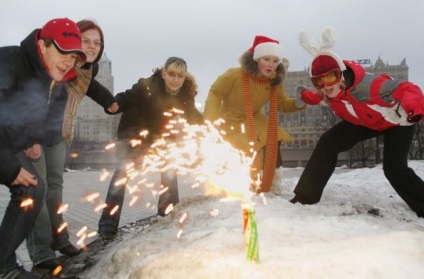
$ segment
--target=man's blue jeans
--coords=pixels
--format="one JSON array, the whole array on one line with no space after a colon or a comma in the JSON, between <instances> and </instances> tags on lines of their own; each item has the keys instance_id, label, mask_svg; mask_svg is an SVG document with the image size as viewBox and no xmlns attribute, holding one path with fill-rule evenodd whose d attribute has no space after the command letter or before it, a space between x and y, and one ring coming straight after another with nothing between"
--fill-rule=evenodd
<instances>
[{"instance_id":1,"label":"man's blue jeans","mask_svg":"<svg viewBox=\"0 0 424 279\"><path fill-rule=\"evenodd\" d=\"M37 216L42 206L45 188L42 178L38 174L32 165L31 160L22 152L17 155L24 169L35 175L38 181L38 186L31 186L27 187L21 186L6 185L11 193L11 197L0 227L0 273L7 272L16 268L16 250L30 233ZM21 202L30 197L33 201L33 207L25 209L21 207Z\"/></svg>"},{"instance_id":2,"label":"man's blue jeans","mask_svg":"<svg viewBox=\"0 0 424 279\"><path fill-rule=\"evenodd\" d=\"M30 257L34 265L50 259L56 258L56 252L52 249L59 249L64 247L70 243L69 238L69 234L66 228L59 233L58 229L64 222L62 214L57 214L58 209L62 204L63 196L63 175L66 156L66 143L63 141L53 146L43 146L43 157L37 162L33 163L34 167L41 175L47 185L45 199L43 206L36 220L33 231L27 238L27 246Z\"/></svg>"}]
</instances>

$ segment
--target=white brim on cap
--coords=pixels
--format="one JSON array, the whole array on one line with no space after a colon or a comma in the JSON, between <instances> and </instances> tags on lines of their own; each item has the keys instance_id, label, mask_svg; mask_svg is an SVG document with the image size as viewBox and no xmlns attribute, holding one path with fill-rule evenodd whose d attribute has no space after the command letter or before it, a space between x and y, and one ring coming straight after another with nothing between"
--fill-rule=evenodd
<instances>
[{"instance_id":1,"label":"white brim on cap","mask_svg":"<svg viewBox=\"0 0 424 279\"><path fill-rule=\"evenodd\" d=\"M280 44L275 43L271 42L266 42L268 43L262 43L256 46L254 50L254 53L253 58L256 62L259 58L266 56L273 56L279 58L281 63L282 57L282 48Z\"/></svg>"}]
</instances>

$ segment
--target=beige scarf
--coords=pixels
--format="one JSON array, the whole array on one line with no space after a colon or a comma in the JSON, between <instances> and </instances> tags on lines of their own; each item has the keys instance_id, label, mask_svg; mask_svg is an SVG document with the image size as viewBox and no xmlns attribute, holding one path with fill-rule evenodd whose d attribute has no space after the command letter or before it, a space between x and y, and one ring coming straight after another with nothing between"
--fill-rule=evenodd
<instances>
[{"instance_id":1,"label":"beige scarf","mask_svg":"<svg viewBox=\"0 0 424 279\"><path fill-rule=\"evenodd\" d=\"M68 96L64 114L64 118L62 130L62 134L64 139L68 145L72 142L75 127L77 110L79 104L83 98L86 94L92 78L92 67L89 67L89 69L83 69L77 66L74 68L78 75L78 77L66 83L66 89Z\"/></svg>"},{"instance_id":2,"label":"beige scarf","mask_svg":"<svg viewBox=\"0 0 424 279\"><path fill-rule=\"evenodd\" d=\"M260 188L255 191L259 192L269 192L271 188L275 172L278 152L278 123L277 100L277 92L276 88L271 88L270 97L268 128L267 134L263 174ZM243 70L243 89L245 106L247 127L247 131L249 142L254 142L254 150L258 151L258 145L254 123L252 100L249 83L249 79L253 79L256 83L270 83L272 79L266 78L262 78L250 76ZM257 155L252 165L252 178L255 179L259 170L261 163L259 159Z\"/></svg>"}]
</instances>

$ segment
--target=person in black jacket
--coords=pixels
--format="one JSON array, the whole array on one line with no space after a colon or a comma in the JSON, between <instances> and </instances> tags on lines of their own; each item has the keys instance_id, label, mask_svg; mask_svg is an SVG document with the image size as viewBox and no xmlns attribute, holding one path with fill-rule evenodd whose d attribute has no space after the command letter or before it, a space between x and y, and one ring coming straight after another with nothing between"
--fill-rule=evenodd
<instances>
[{"instance_id":1,"label":"person in black jacket","mask_svg":"<svg viewBox=\"0 0 424 279\"><path fill-rule=\"evenodd\" d=\"M78 75L73 68L78 57L85 62L86 56L82 49L81 34L76 23L66 18L57 18L49 21L40 29L36 29L25 38L19 46L9 46L0 48L0 183L8 187L11 194L11 198L3 218L0 228L0 278L39 278L34 274L17 265L15 251L31 231L36 218L42 206L43 198L45 190L42 178L31 164L31 159L39 158L41 151L39 143L43 143L46 139L45 127L49 126L50 109L56 106L55 98L60 94L64 84ZM29 205L24 206L27 201Z\"/></svg>"},{"instance_id":2,"label":"person in black jacket","mask_svg":"<svg viewBox=\"0 0 424 279\"><path fill-rule=\"evenodd\" d=\"M106 205L99 221L99 234L103 239L110 240L116 235L125 194L125 185L115 186L116 182L126 177L126 164L138 160L148 151L151 144L164 132L169 119L164 113L170 111L174 108L184 111L183 117L191 124L203 124L203 117L195 106L194 97L197 93L197 86L193 77L187 71L187 63L180 57L169 57L163 67L155 69L153 75L148 78L142 78L130 89L115 96L119 106L119 110L123 111L118 128L118 143L116 151L117 163L114 174L110 183L106 199ZM162 216L166 215L166 209L170 203L174 205L179 202L176 170L172 170L161 173L161 183L164 188L168 187L168 190L159 196L158 207L158 214ZM135 139L141 140L142 144L132 148L130 142ZM139 134L143 131L149 131L145 138ZM111 211L118 206L116 213Z\"/></svg>"},{"instance_id":3,"label":"person in black jacket","mask_svg":"<svg viewBox=\"0 0 424 279\"><path fill-rule=\"evenodd\" d=\"M33 163L35 168L43 178L46 185L46 196L45 203L38 216L32 232L27 238L27 246L30 257L35 267L53 270L61 263L56 257L55 249L64 255L77 256L82 250L76 247L70 242L67 228L59 229L64 223L63 215L58 213L58 209L62 206L63 196L63 176L67 150L67 146L72 142L78 105L86 94L104 108L107 113L117 112L118 106L111 92L94 79L98 71L98 64L104 49L104 38L102 30L96 23L90 20L83 20L77 22L82 38L82 47L87 56L87 61L78 61L75 70L79 75L65 85L62 92L54 100L56 105L49 110L49 123L45 131L47 138L43 143L43 150L41 159Z\"/></svg>"}]
</instances>

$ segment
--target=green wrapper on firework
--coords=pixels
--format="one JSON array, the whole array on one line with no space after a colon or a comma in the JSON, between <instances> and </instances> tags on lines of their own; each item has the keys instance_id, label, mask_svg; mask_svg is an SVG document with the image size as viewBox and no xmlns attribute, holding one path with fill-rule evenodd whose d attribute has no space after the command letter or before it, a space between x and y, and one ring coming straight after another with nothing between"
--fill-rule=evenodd
<instances>
[{"instance_id":1,"label":"green wrapper on firework","mask_svg":"<svg viewBox=\"0 0 424 279\"><path fill-rule=\"evenodd\" d=\"M255 218L255 212L254 207L252 203L242 203L243 226L243 230L245 242L246 253L246 257L247 261L259 263L258 235L257 226Z\"/></svg>"}]
</instances>

